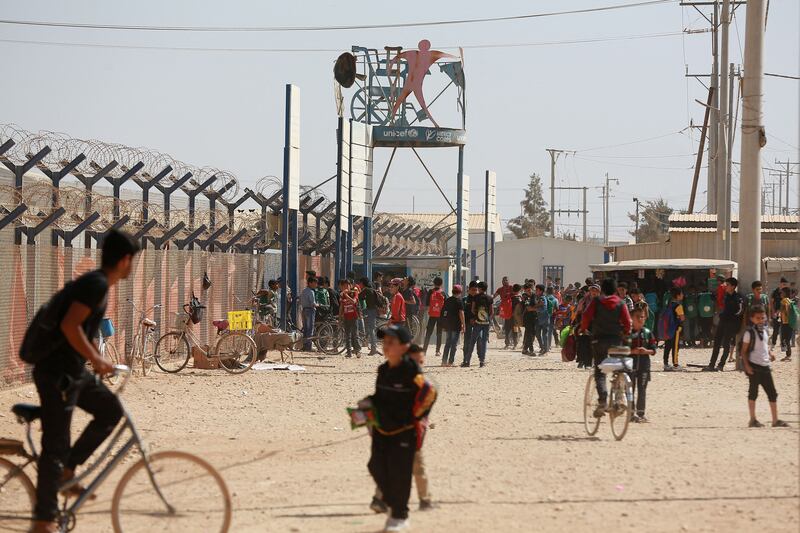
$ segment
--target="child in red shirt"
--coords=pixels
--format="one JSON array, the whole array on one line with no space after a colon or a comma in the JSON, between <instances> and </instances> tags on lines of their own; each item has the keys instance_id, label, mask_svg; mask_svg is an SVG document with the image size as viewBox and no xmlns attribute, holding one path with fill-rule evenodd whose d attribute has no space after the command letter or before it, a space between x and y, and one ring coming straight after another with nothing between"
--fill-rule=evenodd
<instances>
[{"instance_id":1,"label":"child in red shirt","mask_svg":"<svg viewBox=\"0 0 800 533\"><path fill-rule=\"evenodd\" d=\"M357 292L351 289L350 282L346 279L342 279L339 283L340 294L339 309L339 315L344 329L345 337L346 357L351 358L354 350L356 357L360 357L360 347L358 337L357 323L360 315L359 313L358 296Z\"/></svg>"}]
</instances>

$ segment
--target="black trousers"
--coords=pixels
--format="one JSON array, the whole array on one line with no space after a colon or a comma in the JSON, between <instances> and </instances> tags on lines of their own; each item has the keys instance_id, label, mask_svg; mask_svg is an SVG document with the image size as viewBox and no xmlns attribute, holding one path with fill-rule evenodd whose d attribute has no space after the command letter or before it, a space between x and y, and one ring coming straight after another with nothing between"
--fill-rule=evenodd
<instances>
[{"instance_id":1,"label":"black trousers","mask_svg":"<svg viewBox=\"0 0 800 533\"><path fill-rule=\"evenodd\" d=\"M791 351L792 342L794 335L794 330L787 324L783 324L780 328L781 350L785 349L787 356L791 356L792 350Z\"/></svg>"},{"instance_id":2,"label":"black trousers","mask_svg":"<svg viewBox=\"0 0 800 533\"><path fill-rule=\"evenodd\" d=\"M368 465L369 471L382 494L384 502L390 507L392 518L404 519L408 517L408 504L412 483L412 476L417 437L414 428L399 434L390 436L384 435L376 431L372 432L371 456Z\"/></svg>"},{"instance_id":3,"label":"black trousers","mask_svg":"<svg viewBox=\"0 0 800 533\"><path fill-rule=\"evenodd\" d=\"M531 318L524 321L524 333L522 345L522 352L533 352L533 342L536 335L536 318Z\"/></svg>"},{"instance_id":4,"label":"black trousers","mask_svg":"<svg viewBox=\"0 0 800 533\"><path fill-rule=\"evenodd\" d=\"M646 396L647 386L650 380L651 363L650 356L644 355L634 356L634 368L631 375L632 381L632 387L635 399L636 414L644 417L646 408Z\"/></svg>"},{"instance_id":5,"label":"black trousers","mask_svg":"<svg viewBox=\"0 0 800 533\"><path fill-rule=\"evenodd\" d=\"M591 335L578 335L576 338L576 352L578 364L587 368L592 365L593 356L591 342Z\"/></svg>"},{"instance_id":6,"label":"black trousers","mask_svg":"<svg viewBox=\"0 0 800 533\"><path fill-rule=\"evenodd\" d=\"M711 359L709 363L709 367L715 367L719 355L720 347L723 350L722 357L719 363L719 368L723 368L729 356L730 351L739 329L739 320L720 320L715 336Z\"/></svg>"},{"instance_id":7,"label":"black trousers","mask_svg":"<svg viewBox=\"0 0 800 533\"><path fill-rule=\"evenodd\" d=\"M776 343L780 333L782 324L778 318L772 318L772 327L771 344L774 346Z\"/></svg>"},{"instance_id":8,"label":"black trousers","mask_svg":"<svg viewBox=\"0 0 800 533\"><path fill-rule=\"evenodd\" d=\"M514 329L514 321L513 316L512 318L504 319L503 328L505 343L506 348L514 346L515 347L518 343L518 336Z\"/></svg>"},{"instance_id":9,"label":"black trousers","mask_svg":"<svg viewBox=\"0 0 800 533\"><path fill-rule=\"evenodd\" d=\"M435 327L436 331L436 354L440 353L443 331L443 325L441 317L430 317L429 315L426 330L423 351L426 351Z\"/></svg>"},{"instance_id":10,"label":"black trousers","mask_svg":"<svg viewBox=\"0 0 800 533\"><path fill-rule=\"evenodd\" d=\"M64 388L63 375L58 375L35 369L33 375L39 396L42 409L41 423L42 427L41 454L38 463L38 477L36 495L37 501L34 511L34 519L49 521L55 520L58 510L57 494L64 467L72 469L84 463L111 433L123 414L121 406L116 396L101 383L92 379L78 390L72 391L66 399L61 393ZM70 426L75 405L93 416L92 420L72 447L70 447Z\"/></svg>"},{"instance_id":11,"label":"black trousers","mask_svg":"<svg viewBox=\"0 0 800 533\"><path fill-rule=\"evenodd\" d=\"M753 374L748 376L749 383L748 398L751 401L755 401L758 396L758 389L760 385L763 388L768 398L768 401L772 403L776 402L778 394L775 387L770 367L749 363L753 370Z\"/></svg>"}]
</instances>

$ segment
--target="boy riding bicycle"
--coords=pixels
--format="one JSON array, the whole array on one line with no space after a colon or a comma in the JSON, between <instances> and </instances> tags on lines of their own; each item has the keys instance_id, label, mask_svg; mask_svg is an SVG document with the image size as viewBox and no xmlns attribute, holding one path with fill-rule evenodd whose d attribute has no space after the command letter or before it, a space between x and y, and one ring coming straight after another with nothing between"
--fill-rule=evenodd
<instances>
[{"instance_id":1,"label":"boy riding bicycle","mask_svg":"<svg viewBox=\"0 0 800 533\"><path fill-rule=\"evenodd\" d=\"M631 328L631 319L626 303L617 296L617 285L615 280L611 278L605 278L600 286L603 296L593 299L582 316L581 327L582 331L590 331L592 336L592 348L595 383L598 395L598 406L593 413L596 418L602 418L606 411L607 391L606 376L598 366L605 358L610 347L622 345L624 338L629 335Z\"/></svg>"}]
</instances>

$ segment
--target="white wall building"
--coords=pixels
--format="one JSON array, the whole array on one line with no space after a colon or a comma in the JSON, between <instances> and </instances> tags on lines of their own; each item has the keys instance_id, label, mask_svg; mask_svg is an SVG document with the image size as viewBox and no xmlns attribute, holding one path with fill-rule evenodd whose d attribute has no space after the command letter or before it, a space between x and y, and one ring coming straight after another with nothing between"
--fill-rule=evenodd
<instances>
[{"instance_id":1,"label":"white wall building","mask_svg":"<svg viewBox=\"0 0 800 533\"><path fill-rule=\"evenodd\" d=\"M604 262L604 249L603 245L543 237L532 237L534 238L507 240L495 244L495 262L494 287L499 286L504 275L508 276L512 282L521 282L525 279L533 278L538 282L544 281L548 275L554 279L560 277L564 284L583 280L592 274L589 265ZM483 263L479 260L479 264L482 270Z\"/></svg>"}]
</instances>

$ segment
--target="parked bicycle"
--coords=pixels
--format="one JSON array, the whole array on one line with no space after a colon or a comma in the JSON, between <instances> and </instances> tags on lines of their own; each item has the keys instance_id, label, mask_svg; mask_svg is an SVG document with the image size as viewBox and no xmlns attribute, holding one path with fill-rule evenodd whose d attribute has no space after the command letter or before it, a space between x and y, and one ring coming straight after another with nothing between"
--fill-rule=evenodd
<instances>
[{"instance_id":1,"label":"parked bicycle","mask_svg":"<svg viewBox=\"0 0 800 533\"><path fill-rule=\"evenodd\" d=\"M230 330L228 320L216 320L212 322L217 329L216 341L207 350L193 332L192 325L200 322L202 313L206 306L194 302L183 306L183 313L179 316L177 328L163 335L155 345L155 361L158 367L167 373L177 373L187 366L191 353L191 346L196 347L202 355L211 361L218 361L219 366L229 373L236 374L245 372L251 368L257 359L257 350L254 340L244 332Z\"/></svg>"},{"instance_id":2,"label":"parked bicycle","mask_svg":"<svg viewBox=\"0 0 800 533\"><path fill-rule=\"evenodd\" d=\"M630 348L623 346L610 347L607 356L599 365L600 370L610 376L610 380L606 405L600 406L595 385L594 375L590 375L586 385L583 406L583 410L585 429L590 436L594 436L598 431L602 417L595 417L595 410L602 407L609 417L612 434L617 441L622 440L627 431L633 411L633 397L632 384L629 374L633 368L633 360L630 356Z\"/></svg>"},{"instance_id":3,"label":"parked bicycle","mask_svg":"<svg viewBox=\"0 0 800 533\"><path fill-rule=\"evenodd\" d=\"M123 406L123 422L100 455L82 473L60 487L60 493L79 484L88 483L85 490L71 503L64 498L57 517L58 530L63 533L73 530L76 526L78 512L116 468L121 465L131 452L138 454L141 458L122 475L114 491L111 504L111 516L113 529L116 533L136 531L149 532L227 532L230 527L232 508L230 493L221 475L206 461L186 452L170 451L148 452L128 410ZM28 531L35 499L35 488L25 469L33 470L39 455L32 436L32 425L41 415L41 407L29 404L16 404L11 408L18 421L26 426L26 441L0 438L0 455L19 457L17 463L0 456L0 531ZM120 395L130 378L130 368L117 364L114 374L123 381L115 394ZM126 433L129 438L119 447ZM92 374L91 379L99 379Z\"/></svg>"},{"instance_id":4,"label":"parked bicycle","mask_svg":"<svg viewBox=\"0 0 800 533\"><path fill-rule=\"evenodd\" d=\"M150 372L154 363L155 348L157 324L154 320L150 319L147 315L163 306L157 304L146 310L141 309L137 307L132 299L127 299L137 316L136 327L136 332L133 339L130 353L126 354L126 365L133 369L140 368L144 377Z\"/></svg>"},{"instance_id":5,"label":"parked bicycle","mask_svg":"<svg viewBox=\"0 0 800 533\"><path fill-rule=\"evenodd\" d=\"M101 356L113 365L119 364L121 362L116 348L113 343L108 340L113 336L115 332L112 319L108 318L102 319L98 333L98 350ZM116 376L111 374L105 377L106 381L111 385L117 385L118 379Z\"/></svg>"}]
</instances>

